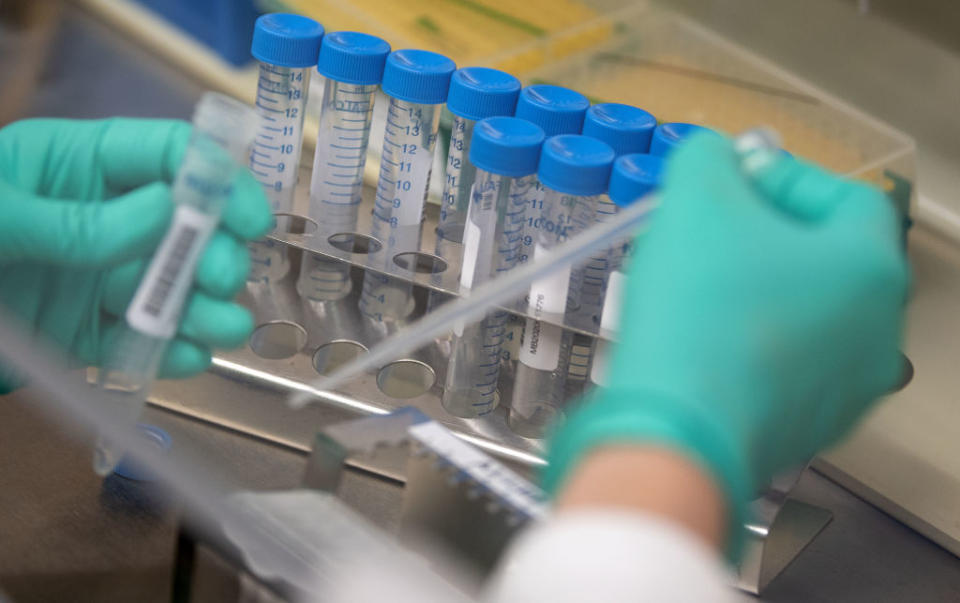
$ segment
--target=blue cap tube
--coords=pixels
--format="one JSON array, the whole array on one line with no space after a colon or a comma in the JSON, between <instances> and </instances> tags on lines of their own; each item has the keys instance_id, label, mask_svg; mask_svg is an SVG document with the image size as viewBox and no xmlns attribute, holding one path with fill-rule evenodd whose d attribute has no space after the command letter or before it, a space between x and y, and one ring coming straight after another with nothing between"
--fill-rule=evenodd
<instances>
[{"instance_id":1,"label":"blue cap tube","mask_svg":"<svg viewBox=\"0 0 960 603\"><path fill-rule=\"evenodd\" d=\"M543 84L529 86L523 89L518 100L515 116L532 122L541 127L548 137L563 134L580 134L585 114L590 104L588 99L578 92L559 86Z\"/></svg>"},{"instance_id":2,"label":"blue cap tube","mask_svg":"<svg viewBox=\"0 0 960 603\"><path fill-rule=\"evenodd\" d=\"M535 173L539 164L540 150L545 138L543 130L533 123L514 117L491 117L478 122L475 128L471 147L470 160L478 168L497 174L516 178Z\"/></svg>"},{"instance_id":3,"label":"blue cap tube","mask_svg":"<svg viewBox=\"0 0 960 603\"><path fill-rule=\"evenodd\" d=\"M694 133L702 131L710 131L710 129L705 127L693 124L681 122L667 122L657 126L652 137L649 153L658 156L665 157L684 140L690 137Z\"/></svg>"},{"instance_id":4,"label":"blue cap tube","mask_svg":"<svg viewBox=\"0 0 960 603\"><path fill-rule=\"evenodd\" d=\"M424 104L441 104L446 101L452 75L456 67L452 60L440 54L428 51L415 49L394 50L387 58L381 87L385 94L409 102Z\"/></svg>"},{"instance_id":5,"label":"blue cap tube","mask_svg":"<svg viewBox=\"0 0 960 603\"><path fill-rule=\"evenodd\" d=\"M610 178L608 195L613 202L621 207L628 205L639 199L659 186L663 175L664 159L658 156L647 154L631 154L619 157L614 163Z\"/></svg>"},{"instance_id":6,"label":"blue cap tube","mask_svg":"<svg viewBox=\"0 0 960 603\"><path fill-rule=\"evenodd\" d=\"M391 49L387 42L375 36L356 32L343 31L328 33L322 41L317 68L320 74L329 79L351 84L364 85L380 84L382 78L386 59Z\"/></svg>"},{"instance_id":7,"label":"blue cap tube","mask_svg":"<svg viewBox=\"0 0 960 603\"><path fill-rule=\"evenodd\" d=\"M505 72L485 67L467 67L456 70L451 79L447 104L448 109L455 115L466 119L479 120L495 116L510 116L514 114L521 85L517 78Z\"/></svg>"},{"instance_id":8,"label":"blue cap tube","mask_svg":"<svg viewBox=\"0 0 960 603\"><path fill-rule=\"evenodd\" d=\"M437 229L436 254L449 260L455 260L461 252L462 237L471 188L474 184L475 170L469 159L471 140L476 121L489 117L513 115L521 85L514 76L501 71L484 67L467 67L456 70L451 79L447 101L447 107L454 116L447 158L441 208Z\"/></svg>"},{"instance_id":9,"label":"blue cap tube","mask_svg":"<svg viewBox=\"0 0 960 603\"><path fill-rule=\"evenodd\" d=\"M313 66L317 61L324 32L323 26L312 19L295 14L274 13L263 15L256 20L251 49L252 55L262 62L279 66L296 68Z\"/></svg>"},{"instance_id":10,"label":"blue cap tube","mask_svg":"<svg viewBox=\"0 0 960 603\"><path fill-rule=\"evenodd\" d=\"M591 137L580 135L562 135L548 138L544 144L541 154L538 176L543 185L563 194L586 196L606 193L611 167L615 158L614 150L606 143Z\"/></svg>"},{"instance_id":11,"label":"blue cap tube","mask_svg":"<svg viewBox=\"0 0 960 603\"><path fill-rule=\"evenodd\" d=\"M637 107L615 103L604 103L591 106L587 111L583 126L582 134L596 138L610 145L618 156L633 153L644 153L648 152L652 136L657 123L653 115Z\"/></svg>"}]
</instances>

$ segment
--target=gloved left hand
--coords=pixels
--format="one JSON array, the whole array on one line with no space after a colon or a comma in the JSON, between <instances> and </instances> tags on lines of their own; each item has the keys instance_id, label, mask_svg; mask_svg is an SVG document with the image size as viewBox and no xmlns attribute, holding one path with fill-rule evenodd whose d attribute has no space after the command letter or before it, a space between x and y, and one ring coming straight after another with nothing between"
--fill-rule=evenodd
<instances>
[{"instance_id":1,"label":"gloved left hand","mask_svg":"<svg viewBox=\"0 0 960 603\"><path fill-rule=\"evenodd\" d=\"M173 212L170 187L187 145L192 128L183 121L116 118L98 121L43 119L18 121L0 130L0 304L23 320L33 331L63 346L80 362L94 366L107 358L113 338L152 254L166 230ZM262 236L273 220L261 187L247 170L238 170L233 193L223 213L221 223L201 258L176 338L170 343L159 375L178 378L203 371L210 363L212 347L236 347L245 341L254 326L249 311L230 301L243 285L250 266L245 242ZM14 385L0 380L0 394Z\"/></svg>"}]
</instances>

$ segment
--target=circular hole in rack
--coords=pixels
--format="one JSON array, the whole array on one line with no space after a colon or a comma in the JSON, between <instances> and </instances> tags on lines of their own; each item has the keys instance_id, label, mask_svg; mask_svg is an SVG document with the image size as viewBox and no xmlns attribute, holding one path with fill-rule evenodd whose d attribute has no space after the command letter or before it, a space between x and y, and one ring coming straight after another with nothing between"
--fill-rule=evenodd
<instances>
[{"instance_id":1,"label":"circular hole in rack","mask_svg":"<svg viewBox=\"0 0 960 603\"><path fill-rule=\"evenodd\" d=\"M367 353L367 348L358 342L350 340L334 340L318 347L313 356L313 366L319 375L328 375L342 366Z\"/></svg>"},{"instance_id":2,"label":"circular hole in rack","mask_svg":"<svg viewBox=\"0 0 960 603\"><path fill-rule=\"evenodd\" d=\"M431 254L420 252L404 252L394 256L393 260L394 264L401 268L423 274L435 274L444 272L447 268L447 263L441 258Z\"/></svg>"},{"instance_id":3,"label":"circular hole in rack","mask_svg":"<svg viewBox=\"0 0 960 603\"><path fill-rule=\"evenodd\" d=\"M331 235L327 240L329 244L337 249L348 253L365 254L370 254L378 252L382 247L381 242L372 237L358 233L346 232Z\"/></svg>"},{"instance_id":4,"label":"circular hole in rack","mask_svg":"<svg viewBox=\"0 0 960 603\"><path fill-rule=\"evenodd\" d=\"M254 353L263 358L270 359L283 359L291 357L297 354L307 342L307 332L301 325L288 321L274 321L257 326L250 339L250 347Z\"/></svg>"},{"instance_id":5,"label":"circular hole in rack","mask_svg":"<svg viewBox=\"0 0 960 603\"><path fill-rule=\"evenodd\" d=\"M318 224L309 218L295 214L287 213L274 213L274 225L273 232L297 235L308 235L314 233L318 228Z\"/></svg>"},{"instance_id":6,"label":"circular hole in rack","mask_svg":"<svg viewBox=\"0 0 960 603\"><path fill-rule=\"evenodd\" d=\"M381 392L388 396L398 399L407 399L417 397L429 391L436 381L436 374L430 366L418 360L402 359L391 363L381 368L377 375L377 384Z\"/></svg>"},{"instance_id":7,"label":"circular hole in rack","mask_svg":"<svg viewBox=\"0 0 960 603\"><path fill-rule=\"evenodd\" d=\"M901 378L898 384L893 391L899 391L905 388L912 380L914 376L914 367L911 360L901 351L902 363L902 369Z\"/></svg>"}]
</instances>

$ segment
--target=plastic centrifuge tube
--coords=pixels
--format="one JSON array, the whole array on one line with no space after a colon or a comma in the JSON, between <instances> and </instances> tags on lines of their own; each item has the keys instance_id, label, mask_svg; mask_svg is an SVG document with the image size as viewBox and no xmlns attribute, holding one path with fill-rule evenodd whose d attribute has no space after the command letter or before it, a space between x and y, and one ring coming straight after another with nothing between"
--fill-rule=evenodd
<instances>
[{"instance_id":1,"label":"plastic centrifuge tube","mask_svg":"<svg viewBox=\"0 0 960 603\"><path fill-rule=\"evenodd\" d=\"M155 253L125 314L125 322L111 356L99 371L98 384L116 405L116 411L133 428L142 411L146 397L169 342L175 335L184 303L192 285L195 266L207 242L217 226L222 208L231 192L238 165L246 161L256 132L257 115L250 107L220 94L206 93L197 105L193 119L193 132L172 189L172 198L176 207L171 224ZM124 451L102 436L94 454L94 470L102 476L115 469Z\"/></svg>"},{"instance_id":2,"label":"plastic centrifuge tube","mask_svg":"<svg viewBox=\"0 0 960 603\"><path fill-rule=\"evenodd\" d=\"M392 52L387 58L381 88L389 100L380 170L370 234L382 244L382 270L396 272L395 256L402 252L419 252L422 216L430 179L442 105L446 100L451 76L455 69L453 61L441 55L424 50L406 49ZM411 283L367 269L365 274L359 307L362 314L376 325L406 319L413 310L414 302Z\"/></svg>"},{"instance_id":3,"label":"plastic centrifuge tube","mask_svg":"<svg viewBox=\"0 0 960 603\"><path fill-rule=\"evenodd\" d=\"M527 121L511 117L492 117L478 122L474 129L469 158L476 169L476 177L470 197L463 240L463 261L460 276L461 293L468 294L469 290L514 267L522 250L523 204L528 190L516 186L519 179L537 171L540 149L545 137L541 128ZM455 416L470 418L485 415L494 410L498 403L497 387L501 360L501 349L506 330L508 312L496 309L478 322L457 325L454 331L442 402L445 409Z\"/></svg>"},{"instance_id":4,"label":"plastic centrifuge tube","mask_svg":"<svg viewBox=\"0 0 960 603\"><path fill-rule=\"evenodd\" d=\"M391 46L383 40L367 34L351 32L334 32L326 35L321 46L317 71L327 79L319 118L319 127L310 188L310 202L308 215L318 226L318 234L325 238L335 235L349 236L357 230L358 215L375 95L382 78L385 62ZM331 301L343 299L353 290L349 264L305 253L297 288L304 298L314 301Z\"/></svg>"},{"instance_id":5,"label":"plastic centrifuge tube","mask_svg":"<svg viewBox=\"0 0 960 603\"><path fill-rule=\"evenodd\" d=\"M641 109L628 105L613 103L592 105L586 112L582 133L609 144L617 156L648 151L653 132L657 124L653 115ZM610 269L611 250L600 250L585 264L579 308L575 320L587 329L594 330L599 326L604 294ZM593 358L594 338L581 334L577 334L572 338L566 391L568 397L578 395L587 380ZM596 223L606 222L616 214L617 206L610 200L608 195L602 195L597 202Z\"/></svg>"},{"instance_id":6,"label":"plastic centrifuge tube","mask_svg":"<svg viewBox=\"0 0 960 603\"><path fill-rule=\"evenodd\" d=\"M583 274L583 266L573 266L533 283L529 292L528 312L531 316L526 321L520 350L508 423L515 432L526 437L542 437L545 429L563 414L562 409L569 351L573 332L537 319L545 314L562 315L569 309L576 310ZM592 225L599 196L606 192L611 168L615 155L609 145L593 138L577 135L562 135L547 139L543 146L537 175L545 190L542 212L535 226L536 238L533 262L550 255L551 250Z\"/></svg>"},{"instance_id":7,"label":"plastic centrifuge tube","mask_svg":"<svg viewBox=\"0 0 960 603\"><path fill-rule=\"evenodd\" d=\"M656 156L665 157L675 148L692 135L698 132L707 131L712 131L708 128L693 124L681 122L665 122L657 126L654 131L650 144L649 153Z\"/></svg>"},{"instance_id":8,"label":"plastic centrifuge tube","mask_svg":"<svg viewBox=\"0 0 960 603\"><path fill-rule=\"evenodd\" d=\"M531 122L543 129L547 137L568 134L581 134L585 114L591 102L582 94L567 88L546 84L538 84L525 87L519 95L515 116ZM535 173L524 178L522 184L526 187L530 187L533 193L528 199L526 221L524 236L524 251L521 258L524 262L531 257L534 249L535 235L534 223L540 217L544 198L544 189Z\"/></svg>"},{"instance_id":9,"label":"plastic centrifuge tube","mask_svg":"<svg viewBox=\"0 0 960 603\"><path fill-rule=\"evenodd\" d=\"M263 186L274 213L284 214L292 212L303 137L303 123L309 85L310 68L316 64L324 30L323 26L311 19L299 15L276 13L261 16L256 21L251 52L260 63L255 107L261 121L249 161L251 171ZM250 243L251 265L250 282L270 284L283 278L290 270L286 247L268 239ZM280 229L286 229L286 220L281 215L276 226Z\"/></svg>"},{"instance_id":10,"label":"plastic centrifuge tube","mask_svg":"<svg viewBox=\"0 0 960 603\"><path fill-rule=\"evenodd\" d=\"M471 202L471 190L475 177L475 167L470 160L470 148L474 127L479 120L496 116L513 116L521 86L518 78L501 71L483 67L465 67L457 70L452 77L446 106L453 116L449 148L445 168L445 174L435 253L450 265L460 265L463 239L468 207Z\"/></svg>"},{"instance_id":11,"label":"plastic centrifuge tube","mask_svg":"<svg viewBox=\"0 0 960 603\"><path fill-rule=\"evenodd\" d=\"M608 190L608 198L621 209L637 202L648 202L653 198L650 194L658 187L662 176L664 162L661 157L645 154L629 154L617 158L612 169ZM624 264L628 259L631 249L631 241L625 240L610 247L608 251L609 274L601 311L600 328L607 335L615 334L618 330L622 299L625 288L626 276L624 270ZM609 342L597 337L590 372L590 381L595 385L604 386L608 354Z\"/></svg>"}]
</instances>

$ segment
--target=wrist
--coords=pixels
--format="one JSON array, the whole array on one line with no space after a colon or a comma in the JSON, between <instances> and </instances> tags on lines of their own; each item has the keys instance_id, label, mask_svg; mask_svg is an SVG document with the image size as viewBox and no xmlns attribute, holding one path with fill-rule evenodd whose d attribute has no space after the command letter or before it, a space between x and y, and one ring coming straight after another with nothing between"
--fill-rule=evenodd
<instances>
[{"instance_id":1,"label":"wrist","mask_svg":"<svg viewBox=\"0 0 960 603\"><path fill-rule=\"evenodd\" d=\"M732 562L738 559L743 537L742 530L753 488L745 454L733 434L727 433L715 419L702 411L705 406L651 391L610 389L602 391L586 402L557 430L551 441L547 467L543 475L544 489L554 497L566 488L572 475L592 451L616 445L634 446L639 445L673 451L692 461L714 480L721 494L727 518L725 532L727 536L726 554Z\"/></svg>"},{"instance_id":2,"label":"wrist","mask_svg":"<svg viewBox=\"0 0 960 603\"><path fill-rule=\"evenodd\" d=\"M600 447L589 452L575 468L556 497L554 508L557 513L562 513L592 509L620 509L658 516L682 527L699 537L715 549L722 550L728 531L726 502L719 485L712 475L686 455L657 445L637 444L619 444Z\"/></svg>"}]
</instances>

